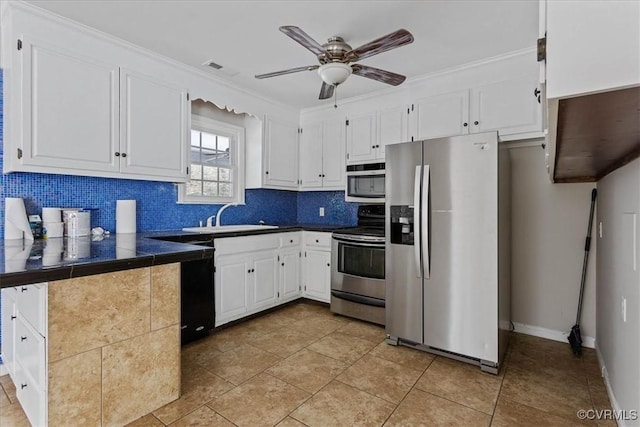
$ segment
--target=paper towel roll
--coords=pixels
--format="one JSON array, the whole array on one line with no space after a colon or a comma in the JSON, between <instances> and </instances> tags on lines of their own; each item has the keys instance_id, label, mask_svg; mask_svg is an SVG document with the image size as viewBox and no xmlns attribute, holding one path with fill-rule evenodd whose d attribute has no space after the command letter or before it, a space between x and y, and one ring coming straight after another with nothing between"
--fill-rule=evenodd
<instances>
[{"instance_id":1,"label":"paper towel roll","mask_svg":"<svg viewBox=\"0 0 640 427\"><path fill-rule=\"evenodd\" d=\"M43 223L58 223L62 222L62 209L55 207L43 207L42 212L42 219Z\"/></svg>"},{"instance_id":2,"label":"paper towel roll","mask_svg":"<svg viewBox=\"0 0 640 427\"><path fill-rule=\"evenodd\" d=\"M33 241L33 235L29 224L23 199L21 198L5 198L5 236L4 234L5 240L22 239Z\"/></svg>"},{"instance_id":3,"label":"paper towel roll","mask_svg":"<svg viewBox=\"0 0 640 427\"><path fill-rule=\"evenodd\" d=\"M136 233L136 200L117 200L116 207L116 234L125 233Z\"/></svg>"}]
</instances>

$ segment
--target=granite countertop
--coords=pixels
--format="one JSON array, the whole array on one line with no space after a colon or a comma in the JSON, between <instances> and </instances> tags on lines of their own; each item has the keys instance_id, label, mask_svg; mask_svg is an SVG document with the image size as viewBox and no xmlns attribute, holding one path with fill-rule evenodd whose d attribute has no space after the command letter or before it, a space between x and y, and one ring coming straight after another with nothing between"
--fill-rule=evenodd
<instances>
[{"instance_id":1,"label":"granite countertop","mask_svg":"<svg viewBox=\"0 0 640 427\"><path fill-rule=\"evenodd\" d=\"M271 229L211 234L203 234L173 230L156 231L132 234L108 235L98 239L87 236L76 238L52 238L45 240L26 241L22 240L14 241L6 240L0 248L0 288L49 281L58 280L162 264L206 259L213 257L213 248L208 246L217 238L232 237L303 230L328 232L347 227L339 225L290 224ZM189 244L200 241L200 245Z\"/></svg>"}]
</instances>

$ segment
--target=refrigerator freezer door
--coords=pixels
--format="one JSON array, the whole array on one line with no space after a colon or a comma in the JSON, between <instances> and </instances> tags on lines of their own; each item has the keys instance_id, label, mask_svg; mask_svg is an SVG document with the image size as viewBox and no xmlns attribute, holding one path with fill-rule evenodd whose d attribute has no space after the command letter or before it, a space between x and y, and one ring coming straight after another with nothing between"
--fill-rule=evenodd
<instances>
[{"instance_id":1,"label":"refrigerator freezer door","mask_svg":"<svg viewBox=\"0 0 640 427\"><path fill-rule=\"evenodd\" d=\"M429 165L430 177L430 197L423 196L423 209L427 209L430 200L430 254L431 262L430 277L424 280L423 304L424 308L424 345L484 360L497 362L497 201L497 165L498 151L496 134L485 133L458 137L425 141L423 147L425 165Z\"/></svg>"},{"instance_id":2,"label":"refrigerator freezer door","mask_svg":"<svg viewBox=\"0 0 640 427\"><path fill-rule=\"evenodd\" d=\"M388 237L386 245L386 307L385 311L386 321L386 333L393 338L400 338L417 343L422 343L422 300L423 302L421 272L419 266L422 262L419 241L419 226L414 220L413 227L414 235L413 244L393 244ZM410 143L387 145L386 153L386 236L391 236L391 206L395 206L397 210L408 212L413 208L414 218L419 217L420 189L417 189L418 201L414 200L415 196L416 170L419 176L417 183L421 185L422 153L422 142L412 142Z\"/></svg>"}]
</instances>

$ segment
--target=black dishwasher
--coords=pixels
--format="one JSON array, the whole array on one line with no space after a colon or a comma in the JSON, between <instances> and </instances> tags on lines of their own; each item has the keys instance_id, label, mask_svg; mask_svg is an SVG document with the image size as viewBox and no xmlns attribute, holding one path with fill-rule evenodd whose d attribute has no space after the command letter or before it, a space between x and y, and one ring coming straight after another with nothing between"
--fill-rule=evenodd
<instances>
[{"instance_id":1,"label":"black dishwasher","mask_svg":"<svg viewBox=\"0 0 640 427\"><path fill-rule=\"evenodd\" d=\"M181 341L182 345L206 336L215 326L214 266L213 258L182 262L181 267ZM196 245L213 247L213 240L211 236L203 235L198 236L186 235L178 236L154 237L155 239Z\"/></svg>"}]
</instances>

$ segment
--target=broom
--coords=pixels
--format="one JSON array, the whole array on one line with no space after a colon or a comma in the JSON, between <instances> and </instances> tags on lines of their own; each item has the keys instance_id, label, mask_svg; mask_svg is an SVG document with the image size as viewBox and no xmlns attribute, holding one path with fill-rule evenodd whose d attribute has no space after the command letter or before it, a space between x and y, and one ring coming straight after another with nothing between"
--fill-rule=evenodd
<instances>
[{"instance_id":1,"label":"broom","mask_svg":"<svg viewBox=\"0 0 640 427\"><path fill-rule=\"evenodd\" d=\"M595 204L597 195L597 191L594 187L591 194L591 203L587 231L587 236L585 242L585 250L582 270L581 281L577 313L575 325L571 329L568 338L571 348L575 356L580 357L582 353L582 341L579 324L580 322L585 283L587 268L588 257L590 249L592 224Z\"/></svg>"}]
</instances>

